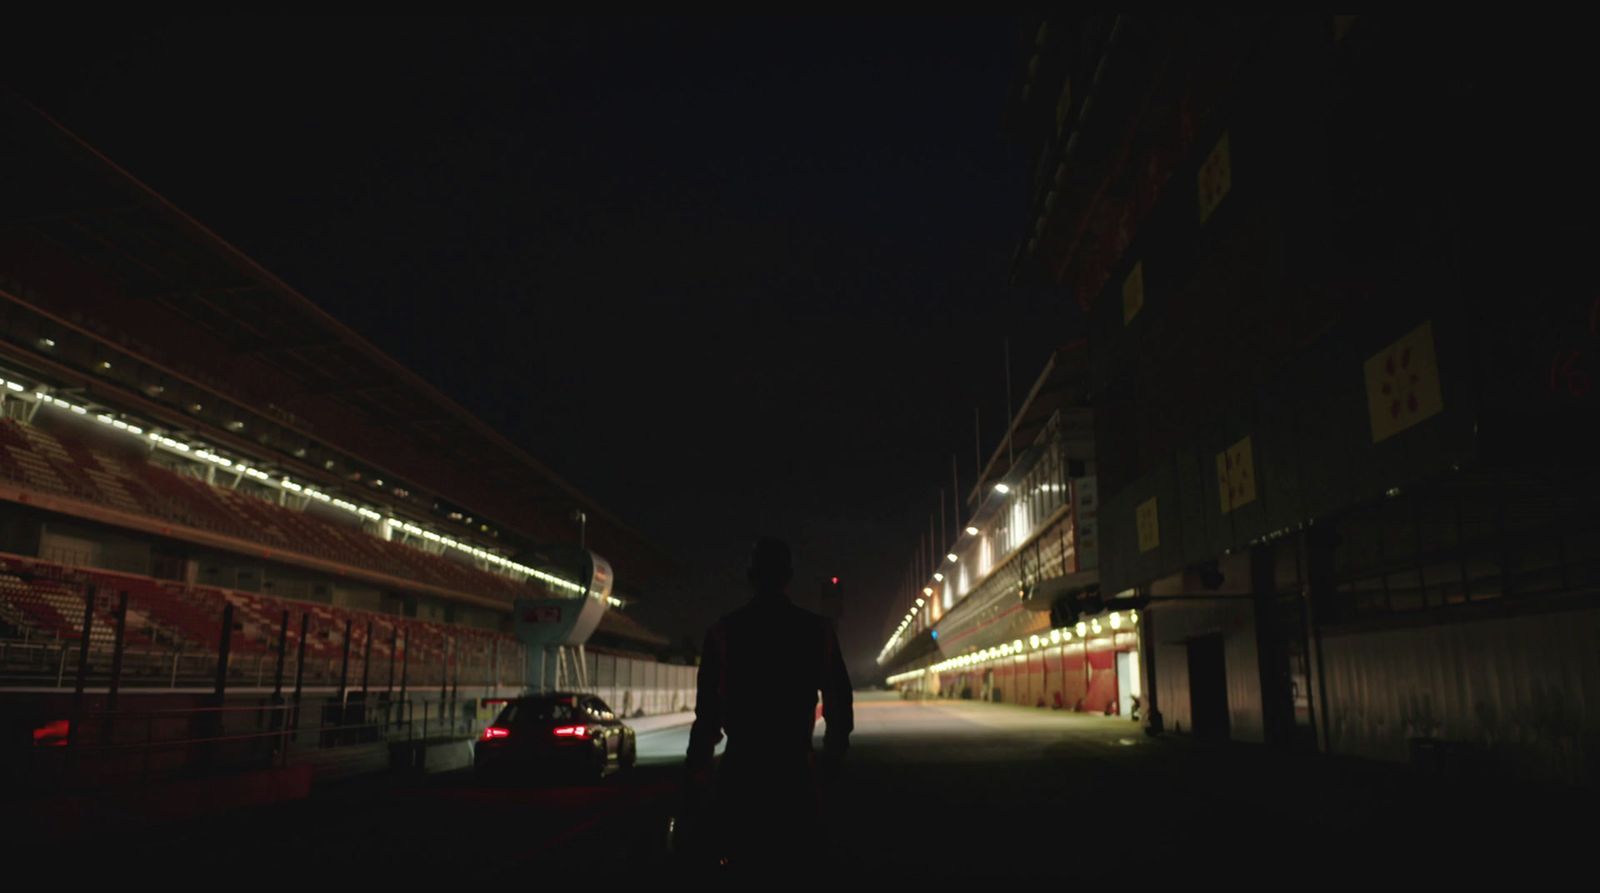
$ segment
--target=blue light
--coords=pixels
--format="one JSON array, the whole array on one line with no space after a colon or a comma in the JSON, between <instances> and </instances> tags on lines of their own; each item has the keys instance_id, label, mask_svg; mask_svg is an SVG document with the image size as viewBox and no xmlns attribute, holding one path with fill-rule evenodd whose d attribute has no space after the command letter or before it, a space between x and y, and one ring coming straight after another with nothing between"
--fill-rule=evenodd
<instances>
[{"instance_id":1,"label":"blue light","mask_svg":"<svg viewBox=\"0 0 1600 893\"><path fill-rule=\"evenodd\" d=\"M931 635L934 640L937 640L939 635L938 631L936 629L931 631Z\"/></svg>"}]
</instances>

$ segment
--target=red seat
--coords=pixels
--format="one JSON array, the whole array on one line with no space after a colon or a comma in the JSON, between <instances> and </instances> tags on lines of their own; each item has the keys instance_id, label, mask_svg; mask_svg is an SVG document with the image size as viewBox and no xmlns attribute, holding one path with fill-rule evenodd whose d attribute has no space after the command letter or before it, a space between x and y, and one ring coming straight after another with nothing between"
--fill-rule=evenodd
<instances>
[{"instance_id":1,"label":"red seat","mask_svg":"<svg viewBox=\"0 0 1600 893\"><path fill-rule=\"evenodd\" d=\"M530 591L529 584L400 542L382 540L356 528L337 525L305 511L282 506L244 491L223 487L147 462L117 457L35 427L10 420L0 420L0 475L33 488L79 497L127 511L140 512L190 527L214 531L267 546L405 577L443 588L513 599Z\"/></svg>"}]
</instances>

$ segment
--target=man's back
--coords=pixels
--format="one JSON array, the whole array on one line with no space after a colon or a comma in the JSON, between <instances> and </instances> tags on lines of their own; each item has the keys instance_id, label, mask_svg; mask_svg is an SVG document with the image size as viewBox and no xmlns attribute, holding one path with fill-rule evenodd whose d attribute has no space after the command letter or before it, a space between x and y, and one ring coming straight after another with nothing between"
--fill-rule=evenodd
<instances>
[{"instance_id":1,"label":"man's back","mask_svg":"<svg viewBox=\"0 0 1600 893\"><path fill-rule=\"evenodd\" d=\"M768 868L806 864L817 855L820 828L818 798L812 772L811 745L818 691L822 693L825 723L824 763L833 767L843 757L853 725L851 688L832 623L791 603L785 593L793 571L788 547L783 542L765 537L756 543L747 575L755 598L713 625L706 638L699 671L696 719L691 730L687 759L692 792L706 787L716 743L727 733L729 746L717 775L716 809L725 862Z\"/></svg>"},{"instance_id":2,"label":"man's back","mask_svg":"<svg viewBox=\"0 0 1600 893\"><path fill-rule=\"evenodd\" d=\"M793 604L779 593L759 596L715 623L707 635L701 663L696 722L691 732L690 764L706 763L723 730L727 732L729 752L776 756L809 752L818 694L823 693L827 751L835 755L843 754L853 722L850 685L831 622Z\"/></svg>"}]
</instances>

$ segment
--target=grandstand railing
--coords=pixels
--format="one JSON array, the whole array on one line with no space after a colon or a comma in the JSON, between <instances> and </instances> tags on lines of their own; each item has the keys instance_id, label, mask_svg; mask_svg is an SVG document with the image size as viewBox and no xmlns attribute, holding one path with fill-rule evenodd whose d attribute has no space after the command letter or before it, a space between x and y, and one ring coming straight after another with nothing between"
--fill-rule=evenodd
<instances>
[{"instance_id":1,"label":"grandstand railing","mask_svg":"<svg viewBox=\"0 0 1600 893\"><path fill-rule=\"evenodd\" d=\"M9 787L19 790L78 788L205 771L306 762L405 741L472 737L495 715L487 700L517 694L523 690L527 663L522 645L507 634L346 608L82 568L0 553L0 692L7 726L22 718L33 734L24 754L0 752L0 773L19 773ZM0 751L19 745L17 736L0 736Z\"/></svg>"},{"instance_id":2,"label":"grandstand railing","mask_svg":"<svg viewBox=\"0 0 1600 893\"><path fill-rule=\"evenodd\" d=\"M73 690L78 647L76 640L31 641L0 638L0 690L11 688ZM216 675L217 654L164 649L126 651L119 684L123 690L177 689L209 689ZM275 672L275 655L265 653L231 656L228 676L233 685L259 689L272 683ZM302 679L308 688L327 688L339 682L341 665L340 657L307 659ZM86 680L91 690L105 688L110 680L114 649L92 646ZM516 677L511 658L501 660L503 674L469 677L471 686L511 684ZM438 666L411 667L410 685L431 684L444 671ZM398 687L398 680L390 686L386 678L368 689L379 691ZM296 670L293 657L287 671Z\"/></svg>"},{"instance_id":3,"label":"grandstand railing","mask_svg":"<svg viewBox=\"0 0 1600 893\"><path fill-rule=\"evenodd\" d=\"M202 775L209 772L288 767L340 749L353 749L364 745L382 748L464 740L479 733L485 708L497 710L496 699L474 699L469 703L406 700L297 702L278 698L253 704L147 709L80 710L67 717L48 721L35 730L25 761L8 760L11 769L19 771L17 792L88 789ZM385 763L397 759L385 754Z\"/></svg>"},{"instance_id":4,"label":"grandstand railing","mask_svg":"<svg viewBox=\"0 0 1600 893\"><path fill-rule=\"evenodd\" d=\"M82 685L177 689L207 686L265 685L338 686L345 690L400 689L447 685L492 686L524 677L524 646L509 634L337 606L57 564L19 556L0 554L0 687L59 688Z\"/></svg>"}]
</instances>

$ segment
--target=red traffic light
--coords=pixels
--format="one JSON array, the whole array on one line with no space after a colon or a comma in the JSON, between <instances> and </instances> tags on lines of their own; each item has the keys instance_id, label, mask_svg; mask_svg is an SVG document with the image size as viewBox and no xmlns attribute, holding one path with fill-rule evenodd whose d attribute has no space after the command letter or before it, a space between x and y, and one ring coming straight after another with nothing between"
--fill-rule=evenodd
<instances>
[{"instance_id":1,"label":"red traffic light","mask_svg":"<svg viewBox=\"0 0 1600 893\"><path fill-rule=\"evenodd\" d=\"M832 585L839 585L839 578L835 575L831 580Z\"/></svg>"}]
</instances>

